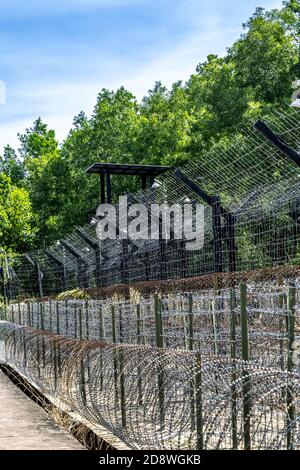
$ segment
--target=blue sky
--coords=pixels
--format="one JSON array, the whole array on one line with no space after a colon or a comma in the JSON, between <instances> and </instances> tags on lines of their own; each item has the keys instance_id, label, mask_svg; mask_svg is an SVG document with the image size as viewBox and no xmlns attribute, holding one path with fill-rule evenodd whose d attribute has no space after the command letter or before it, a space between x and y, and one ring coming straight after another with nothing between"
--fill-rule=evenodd
<instances>
[{"instance_id":1,"label":"blue sky","mask_svg":"<svg viewBox=\"0 0 300 470\"><path fill-rule=\"evenodd\" d=\"M186 80L199 62L204 61L208 53L223 54L242 31L242 23L246 21L257 5L268 9L281 6L281 0L68 0L0 0L0 79L6 83L6 105L0 105L0 152L6 143L18 147L17 133L22 132L40 115L56 132L62 142L71 127L74 115L83 110L90 116L95 104L98 92L104 87L115 89L122 85L130 89L140 100L158 79L168 86L178 80Z\"/></svg>"}]
</instances>

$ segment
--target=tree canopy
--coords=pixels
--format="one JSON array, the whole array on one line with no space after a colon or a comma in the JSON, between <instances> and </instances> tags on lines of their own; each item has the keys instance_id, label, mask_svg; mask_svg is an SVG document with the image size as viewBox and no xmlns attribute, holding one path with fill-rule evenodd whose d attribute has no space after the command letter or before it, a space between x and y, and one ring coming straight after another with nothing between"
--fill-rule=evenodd
<instances>
[{"instance_id":1,"label":"tree canopy","mask_svg":"<svg viewBox=\"0 0 300 470\"><path fill-rule=\"evenodd\" d=\"M99 191L97 178L92 178L85 174L85 169L96 161L106 162L181 165L192 159L200 158L204 150L219 142L228 142L235 136L237 127L275 107L284 107L290 104L293 80L300 77L298 45L300 41L300 6L297 0L284 1L282 8L269 11L259 8L244 25L242 35L228 50L224 57L209 55L205 61L197 65L195 72L185 83L177 82L168 91L159 80L139 104L131 92L121 87L115 91L104 89L99 93L92 117L88 117L82 112L75 116L72 127L65 141L60 146L53 132L39 117L25 133L19 135L21 148L17 151L7 145L0 159L0 247L21 251L30 247L43 246L70 232L74 225L84 223L97 206ZM136 182L132 179L112 179L115 197L127 190L134 191Z\"/></svg>"},{"instance_id":2,"label":"tree canopy","mask_svg":"<svg viewBox=\"0 0 300 470\"><path fill-rule=\"evenodd\" d=\"M12 183L11 178L4 173L0 173L0 248L9 251L21 251L28 250L34 240L35 233L33 215L31 204L28 192L24 189L13 186Z\"/></svg>"}]
</instances>

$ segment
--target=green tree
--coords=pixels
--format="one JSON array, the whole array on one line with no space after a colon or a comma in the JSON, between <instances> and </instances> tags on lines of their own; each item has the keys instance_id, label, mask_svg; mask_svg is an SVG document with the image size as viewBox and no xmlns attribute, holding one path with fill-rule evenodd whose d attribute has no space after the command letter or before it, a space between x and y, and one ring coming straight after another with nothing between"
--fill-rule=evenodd
<instances>
[{"instance_id":1,"label":"green tree","mask_svg":"<svg viewBox=\"0 0 300 470\"><path fill-rule=\"evenodd\" d=\"M96 105L92 117L88 120L82 112L74 119L74 126L62 147L62 156L65 161L69 162L71 175L68 198L64 206L67 210L65 217L68 227L72 220L81 223L85 221L88 213L95 210L99 202L99 181L97 177L85 174L85 170L95 162L129 163L133 161L140 120L137 102L133 95L122 87L115 92L103 89L98 96ZM121 194L128 186L128 180L112 177L113 194ZM78 198L79 191L82 197Z\"/></svg>"},{"instance_id":2,"label":"green tree","mask_svg":"<svg viewBox=\"0 0 300 470\"><path fill-rule=\"evenodd\" d=\"M43 123L42 119L39 117L33 124L31 128L26 129L25 134L18 134L21 143L20 152L21 157L26 163L28 159L37 158L44 156L42 155L50 154L57 149L58 144L55 138L55 134L54 130L48 130L47 124Z\"/></svg>"},{"instance_id":3,"label":"green tree","mask_svg":"<svg viewBox=\"0 0 300 470\"><path fill-rule=\"evenodd\" d=\"M145 164L165 164L169 165L182 164L187 158L186 148L190 140L190 135L191 117L188 112L187 105L187 96L184 88L181 82L175 83L170 92L159 82L156 82L155 86L143 100L141 106L141 117L137 142L135 151L136 157L136 161L140 161Z\"/></svg>"},{"instance_id":4,"label":"green tree","mask_svg":"<svg viewBox=\"0 0 300 470\"><path fill-rule=\"evenodd\" d=\"M34 236L34 219L31 205L28 193L24 188L18 188L12 185L10 177L1 172L0 177L0 247L6 251L16 251L21 252L29 249Z\"/></svg>"},{"instance_id":5,"label":"green tree","mask_svg":"<svg viewBox=\"0 0 300 470\"><path fill-rule=\"evenodd\" d=\"M9 145L4 147L3 156L0 156L0 173L4 173L10 177L13 184L19 185L23 182L25 174L24 166L13 148Z\"/></svg>"},{"instance_id":6,"label":"green tree","mask_svg":"<svg viewBox=\"0 0 300 470\"><path fill-rule=\"evenodd\" d=\"M188 82L186 88L188 99L189 112L193 118L193 122L191 132L191 144L189 148L189 154L196 156L200 154L203 149L206 149L224 136L235 131L237 125L241 123L244 114L248 106L248 99L247 90L239 86L236 77L236 71L233 63L228 57L220 58L215 55L209 55L206 62L202 63L197 66L197 74L193 75Z\"/></svg>"},{"instance_id":7,"label":"green tree","mask_svg":"<svg viewBox=\"0 0 300 470\"><path fill-rule=\"evenodd\" d=\"M223 57L209 55L205 61L197 66L196 71L185 84L177 81L169 91L158 81L139 104L133 94L122 87L115 91L104 89L99 93L94 111L90 119L82 112L75 116L72 129L60 149L53 131L39 118L20 137L21 146L18 154L8 145L0 159L0 171L4 177L9 176L13 184L26 189L29 195L37 228L33 240L37 247L47 244L71 231L73 226L87 221L99 203L99 179L95 176L86 174L85 169L95 162L131 163L180 165L198 158L206 159L206 152L212 145L219 145L220 155L234 141L239 142L240 136L238 128L259 115L263 117L275 107L289 105L292 81L300 75L300 65L297 46L300 40L300 8L298 0L284 1L282 8L269 11L258 8L245 25L243 33ZM112 177L112 188L115 199L124 191L135 191L140 185L138 179Z\"/></svg>"},{"instance_id":8,"label":"green tree","mask_svg":"<svg viewBox=\"0 0 300 470\"><path fill-rule=\"evenodd\" d=\"M20 152L23 159L26 172L26 181L25 186L29 193L32 206L36 219L37 226L36 237L36 244L38 245L49 243L59 236L59 231L62 227L58 222L61 209L61 199L66 187L64 182L67 177L62 170L65 167L61 161L61 157L59 147L53 130L49 130L46 124L39 118L23 135L19 135L21 146Z\"/></svg>"},{"instance_id":9,"label":"green tree","mask_svg":"<svg viewBox=\"0 0 300 470\"><path fill-rule=\"evenodd\" d=\"M250 88L253 100L271 103L278 103L283 104L290 98L292 91L291 85L294 78L296 78L296 65L299 61L296 37L297 14L291 8L292 2L288 2L282 11L274 10L270 12L266 12L262 9L257 9L255 13L244 26L245 32L229 51L229 57L235 66L237 82L242 88Z\"/></svg>"}]
</instances>

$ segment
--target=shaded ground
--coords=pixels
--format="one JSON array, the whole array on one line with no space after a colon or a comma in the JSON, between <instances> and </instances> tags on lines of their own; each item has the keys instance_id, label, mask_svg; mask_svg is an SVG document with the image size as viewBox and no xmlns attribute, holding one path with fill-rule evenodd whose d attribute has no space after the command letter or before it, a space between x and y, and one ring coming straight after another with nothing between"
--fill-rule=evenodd
<instances>
[{"instance_id":1,"label":"shaded ground","mask_svg":"<svg viewBox=\"0 0 300 470\"><path fill-rule=\"evenodd\" d=\"M43 409L28 398L0 371L0 450L83 450L83 447L69 434L55 424Z\"/></svg>"}]
</instances>

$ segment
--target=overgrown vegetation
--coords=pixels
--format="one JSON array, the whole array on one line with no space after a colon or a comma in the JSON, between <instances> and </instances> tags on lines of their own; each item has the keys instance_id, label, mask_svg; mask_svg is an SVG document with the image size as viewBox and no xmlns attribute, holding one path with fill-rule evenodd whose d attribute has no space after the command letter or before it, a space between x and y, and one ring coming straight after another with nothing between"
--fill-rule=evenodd
<instances>
[{"instance_id":1,"label":"overgrown vegetation","mask_svg":"<svg viewBox=\"0 0 300 470\"><path fill-rule=\"evenodd\" d=\"M244 26L244 32L228 51L225 57L208 56L206 61L197 66L196 71L186 83L176 82L169 91L158 81L139 104L131 92L122 87L116 91L103 90L99 93L93 115L88 118L82 111L74 118L73 127L61 147L52 131L39 117L24 134L19 135L21 148L17 151L6 145L0 160L0 247L5 250L19 252L46 245L71 231L73 226L87 221L96 208L98 199L98 180L85 175L85 169L95 161L109 162L181 165L192 159L201 158L202 151L219 142L228 146L236 132L237 126L266 113L274 107L289 105L292 89L292 82L299 74L298 44L300 35L299 16L300 8L297 0L284 1L281 10L266 11L259 8ZM115 197L127 190L134 190L135 181L118 180L114 192Z\"/></svg>"}]
</instances>

